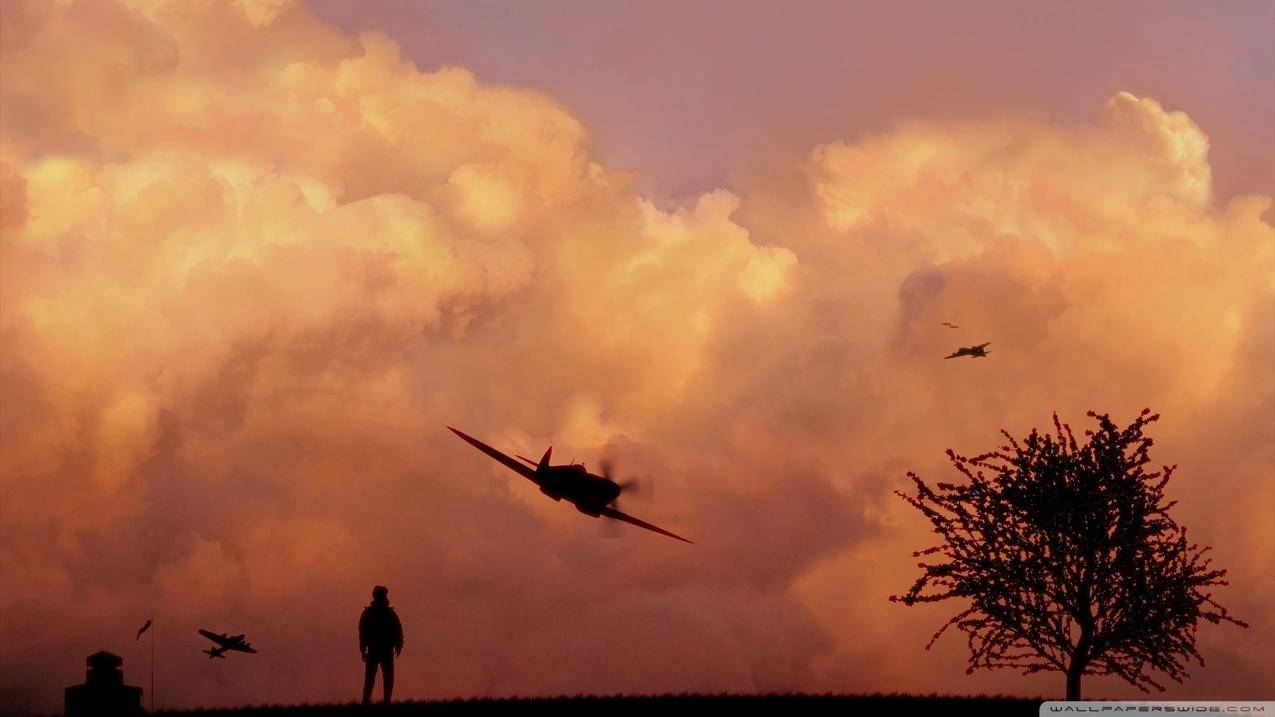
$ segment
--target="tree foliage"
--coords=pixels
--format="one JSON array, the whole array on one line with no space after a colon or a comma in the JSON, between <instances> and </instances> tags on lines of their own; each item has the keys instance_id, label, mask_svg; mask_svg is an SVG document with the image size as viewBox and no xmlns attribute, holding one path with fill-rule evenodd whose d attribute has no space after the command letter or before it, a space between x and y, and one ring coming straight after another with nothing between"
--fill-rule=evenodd
<instances>
[{"instance_id":1,"label":"tree foliage","mask_svg":"<svg viewBox=\"0 0 1275 717\"><path fill-rule=\"evenodd\" d=\"M1053 435L1034 431L1021 443L1002 430L1008 443L993 452L969 458L946 451L965 483L938 483L933 489L911 471L917 494L896 493L928 518L942 543L914 554L923 573L905 594L889 598L909 605L964 597L971 604L936 631L927 649L952 625L967 633L970 656L967 674L978 668L1015 668L1026 674L1057 670L1067 675L1067 699L1079 699L1081 675L1116 675L1144 691L1165 688L1150 673L1157 671L1182 683L1190 661L1204 662L1195 645L1198 620L1247 626L1212 599L1210 588L1225 585L1226 570L1212 568L1207 548L1188 541L1186 531L1168 515L1176 501L1165 502L1164 489L1177 466L1148 473L1150 439L1143 428L1160 418L1146 409L1127 428L1119 429L1106 414L1088 413L1098 424L1082 446L1055 414Z\"/></svg>"}]
</instances>

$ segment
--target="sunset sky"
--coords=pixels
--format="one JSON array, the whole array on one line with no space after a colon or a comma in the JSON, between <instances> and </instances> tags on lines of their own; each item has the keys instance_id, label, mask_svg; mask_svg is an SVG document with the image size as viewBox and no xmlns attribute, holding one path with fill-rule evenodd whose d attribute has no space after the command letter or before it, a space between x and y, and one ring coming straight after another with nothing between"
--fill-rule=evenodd
<instances>
[{"instance_id":1,"label":"sunset sky","mask_svg":"<svg viewBox=\"0 0 1275 717\"><path fill-rule=\"evenodd\" d=\"M1275 17L1272 2L1000 3L547 2L0 0L0 705L52 713L99 648L122 654L127 682L146 686L149 652L133 633L153 616L160 707L356 699L362 679L355 624L374 584L387 584L406 633L395 696L406 698L685 691L889 691L1058 695L1061 674L965 673L967 645L955 632L925 651L930 634L963 606L890 604L919 573L909 553L932 543L925 520L895 496L910 469L931 481L956 479L942 452L978 453L1060 416L1080 432L1093 408L1126 425L1144 406L1159 412L1152 460L1180 466L1168 490L1176 517L1231 575L1215 597L1251 627L1201 625L1197 644L1207 663L1165 698L1267 697L1275 661ZM509 452L615 464L620 477L654 477L656 491L625 509L696 541L692 546L625 526L619 539L447 433L450 424ZM197 628L245 634L261 653L208 661ZM1141 694L1118 680L1086 678L1086 695L1133 698ZM942 361L955 347L987 341L989 359Z\"/></svg>"}]
</instances>

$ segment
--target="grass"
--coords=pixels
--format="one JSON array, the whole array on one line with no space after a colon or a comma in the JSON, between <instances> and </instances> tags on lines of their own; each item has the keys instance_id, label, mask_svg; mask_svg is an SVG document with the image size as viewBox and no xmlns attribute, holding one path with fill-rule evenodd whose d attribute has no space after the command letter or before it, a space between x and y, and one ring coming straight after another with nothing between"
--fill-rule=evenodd
<instances>
[{"instance_id":1,"label":"grass","mask_svg":"<svg viewBox=\"0 0 1275 717\"><path fill-rule=\"evenodd\" d=\"M584 716L651 715L667 710L680 714L710 714L759 711L763 714L820 714L880 716L926 714L942 717L946 715L1035 716L1043 699L1002 696L963 696L892 694L851 695L839 694L786 694L756 695L722 694L687 694L648 696L600 696L588 695L535 698L470 699L406 702L364 707L355 703L335 704L269 705L221 709L161 710L157 714L168 715L296 717L356 717L360 715L389 715L400 717L415 715L468 717L472 715L502 714L530 712L538 714L547 712L557 717L576 715Z\"/></svg>"}]
</instances>

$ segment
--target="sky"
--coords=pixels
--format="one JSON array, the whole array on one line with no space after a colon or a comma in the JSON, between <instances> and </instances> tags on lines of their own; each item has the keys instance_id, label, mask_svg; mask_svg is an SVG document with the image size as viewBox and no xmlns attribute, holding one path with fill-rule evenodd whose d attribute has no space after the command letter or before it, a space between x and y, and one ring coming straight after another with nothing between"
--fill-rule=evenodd
<instances>
[{"instance_id":1,"label":"sky","mask_svg":"<svg viewBox=\"0 0 1275 717\"><path fill-rule=\"evenodd\" d=\"M1275 7L1269 2L1125 2L1013 3L986 1L939 3L910 0L887 3L804 0L781 5L751 0L698 0L694 2L597 3L584 0L423 2L408 0L368 3L317 0L314 10L349 31L374 30L391 35L419 67L466 66L485 81L535 88L563 102L590 130L598 153L610 166L640 172L639 189L647 197L680 198L728 183L732 176L776 155L806 152L812 146L885 130L906 117L969 117L1009 111L1029 112L1069 124L1091 119L1095 109L1120 90L1151 96L1167 106L1186 110L1211 138L1215 191L1223 198L1254 191L1270 194L1275 182L1275 90L1273 86Z\"/></svg>"},{"instance_id":2,"label":"sky","mask_svg":"<svg viewBox=\"0 0 1275 717\"><path fill-rule=\"evenodd\" d=\"M296 0L64 2L5 1L0 26L0 701L16 710L55 712L92 651L122 654L127 682L145 686L150 654L133 632L154 617L158 705L172 707L355 699L361 679L355 624L374 584L386 584L407 633L395 693L404 698L615 692L803 690L1058 694L1062 676L966 671L966 645L954 634L925 651L926 640L959 606L890 604L918 575L910 554L931 541L925 519L896 497L911 469L930 481L955 478L944 450L974 455L1059 416L1080 431L1091 408L1126 424L1145 406L1158 412L1152 460L1179 466L1168 489L1176 517L1231 575L1214 596L1251 627L1201 625L1197 644L1206 662L1166 698L1256 697L1275 661L1275 268L1274 5L1072 4L1065 7L799 4L780 12L755 3L533 4L305 4ZM617 538L455 438L450 424L509 452L603 462L658 486L624 509L696 541L692 546L626 527ZM245 634L261 653L209 663L197 628ZM942 361L955 346L992 341L988 360ZM1086 678L1087 694L1138 696L1117 680Z\"/></svg>"}]
</instances>

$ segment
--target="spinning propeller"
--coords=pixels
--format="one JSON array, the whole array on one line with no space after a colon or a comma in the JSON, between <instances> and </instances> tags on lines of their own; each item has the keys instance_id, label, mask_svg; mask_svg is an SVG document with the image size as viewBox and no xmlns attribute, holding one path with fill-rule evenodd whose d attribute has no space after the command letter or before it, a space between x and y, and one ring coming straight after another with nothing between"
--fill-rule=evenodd
<instances>
[{"instance_id":1,"label":"spinning propeller","mask_svg":"<svg viewBox=\"0 0 1275 717\"><path fill-rule=\"evenodd\" d=\"M654 499L654 480L649 476L642 478L630 478L626 480L617 480L614 476L614 464L609 460L604 460L600 465L602 477L615 483L620 491L620 495L609 504L613 509L622 511L620 504L620 496L643 496L648 504ZM623 537L627 532L616 521L604 521L602 524L604 537L613 538Z\"/></svg>"}]
</instances>

